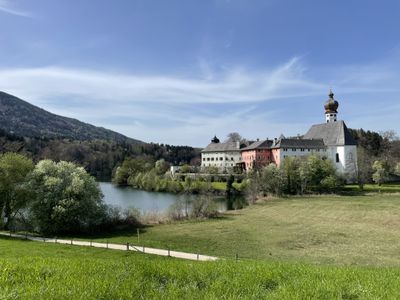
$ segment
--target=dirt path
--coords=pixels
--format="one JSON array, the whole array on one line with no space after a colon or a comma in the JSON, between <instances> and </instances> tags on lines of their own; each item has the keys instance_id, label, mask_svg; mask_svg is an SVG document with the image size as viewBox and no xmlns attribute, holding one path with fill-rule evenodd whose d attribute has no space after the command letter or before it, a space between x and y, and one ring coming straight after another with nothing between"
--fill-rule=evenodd
<instances>
[{"instance_id":1,"label":"dirt path","mask_svg":"<svg viewBox=\"0 0 400 300\"><path fill-rule=\"evenodd\" d=\"M102 248L117 250L130 251L134 251L149 254L172 257L177 258L190 260L205 261L214 261L218 259L217 257L203 255L190 253L167 250L163 249L149 248L148 247L131 245L129 243L124 245L119 244L91 242L78 240L71 240L50 238L36 237L27 235L7 233L5 232L0 232L0 235L23 239L40 242L49 243L66 244L71 245L91 247Z\"/></svg>"}]
</instances>

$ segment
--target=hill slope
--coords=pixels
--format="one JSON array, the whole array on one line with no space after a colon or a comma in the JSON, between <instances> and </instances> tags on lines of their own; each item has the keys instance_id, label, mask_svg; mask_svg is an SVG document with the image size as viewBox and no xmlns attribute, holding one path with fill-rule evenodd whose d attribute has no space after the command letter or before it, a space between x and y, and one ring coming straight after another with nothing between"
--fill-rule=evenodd
<instances>
[{"instance_id":1,"label":"hill slope","mask_svg":"<svg viewBox=\"0 0 400 300\"><path fill-rule=\"evenodd\" d=\"M399 299L400 293L398 282L400 272L399 268L380 268L349 266L332 266L284 262L258 261L242 261L222 260L214 262L191 262L136 253L63 245L46 244L15 240L0 237L0 267L2 271L0 278L0 299L7 299Z\"/></svg>"},{"instance_id":2,"label":"hill slope","mask_svg":"<svg viewBox=\"0 0 400 300\"><path fill-rule=\"evenodd\" d=\"M35 106L12 95L0 91L0 128L6 132L14 134L18 136L31 137L60 138L68 138L76 140L92 140L97 139L112 140L120 142L125 141L142 143L140 141L134 140L116 132L100 127L98 127L70 118L57 115Z\"/></svg>"}]
</instances>

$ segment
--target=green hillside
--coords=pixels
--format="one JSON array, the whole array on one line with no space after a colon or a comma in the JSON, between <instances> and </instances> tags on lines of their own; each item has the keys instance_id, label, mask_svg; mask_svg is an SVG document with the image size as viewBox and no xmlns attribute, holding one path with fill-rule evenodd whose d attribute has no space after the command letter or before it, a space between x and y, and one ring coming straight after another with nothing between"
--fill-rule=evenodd
<instances>
[{"instance_id":1,"label":"green hillside","mask_svg":"<svg viewBox=\"0 0 400 300\"><path fill-rule=\"evenodd\" d=\"M73 246L65 246L15 240L0 237L0 299L7 299L313 299L383 299L400 297L400 289L398 283L400 269L379 268L319 266L310 264L245 261L191 262L133 253Z\"/></svg>"},{"instance_id":2,"label":"green hillside","mask_svg":"<svg viewBox=\"0 0 400 300\"><path fill-rule=\"evenodd\" d=\"M92 140L96 139L111 140L119 142L135 142L140 143L140 141L134 140L116 132L101 127L97 127L74 119L56 115L44 110L14 96L0 91L0 128L6 132L25 137L58 138L66 138L76 140Z\"/></svg>"},{"instance_id":3,"label":"green hillside","mask_svg":"<svg viewBox=\"0 0 400 300\"><path fill-rule=\"evenodd\" d=\"M324 196L294 197L266 200L241 210L228 212L218 219L184 222L149 226L143 229L140 235L140 243L150 247L168 248L189 252L232 258L237 254L241 257L264 260L285 261L343 265L400 266L400 244L396 241L400 240L400 193L388 193L359 196ZM132 232L113 233L97 236L95 240L137 244L136 230Z\"/></svg>"}]
</instances>

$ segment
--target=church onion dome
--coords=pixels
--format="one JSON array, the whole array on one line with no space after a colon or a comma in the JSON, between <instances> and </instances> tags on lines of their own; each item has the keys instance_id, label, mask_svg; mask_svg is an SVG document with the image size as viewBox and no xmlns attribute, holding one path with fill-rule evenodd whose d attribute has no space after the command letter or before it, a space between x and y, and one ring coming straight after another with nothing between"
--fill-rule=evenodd
<instances>
[{"instance_id":1,"label":"church onion dome","mask_svg":"<svg viewBox=\"0 0 400 300\"><path fill-rule=\"evenodd\" d=\"M220 143L220 141L216 136L216 134L213 139L210 141L213 143Z\"/></svg>"},{"instance_id":2,"label":"church onion dome","mask_svg":"<svg viewBox=\"0 0 400 300\"><path fill-rule=\"evenodd\" d=\"M329 98L325 103L324 107L325 109L325 113L337 113L337 110L339 106L338 100L337 102L334 98L334 95L332 91L330 91Z\"/></svg>"}]
</instances>

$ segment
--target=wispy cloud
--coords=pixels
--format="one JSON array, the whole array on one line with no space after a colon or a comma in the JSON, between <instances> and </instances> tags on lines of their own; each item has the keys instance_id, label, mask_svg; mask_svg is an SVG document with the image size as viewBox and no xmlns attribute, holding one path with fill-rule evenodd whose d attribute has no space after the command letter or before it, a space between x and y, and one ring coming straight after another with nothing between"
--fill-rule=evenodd
<instances>
[{"instance_id":1,"label":"wispy cloud","mask_svg":"<svg viewBox=\"0 0 400 300\"><path fill-rule=\"evenodd\" d=\"M216 134L222 137L231 131L238 131L248 138L271 138L282 133L289 135L304 133L311 124L308 116L292 118L300 114L297 110L295 114L288 108L299 99L305 99L306 103L302 104L304 115L308 109L315 109L315 104L325 100L320 96L326 94L330 84L341 93L339 98L351 99L344 107L350 117L352 111L360 112L359 102L373 97L371 91L379 94L396 90L400 75L391 64L376 64L365 66L330 67L318 74L309 70L301 59L295 57L280 65L266 70L251 70L243 68L217 69L205 61L200 61L200 73L189 77L159 75L155 76L110 72L99 70L78 69L59 67L0 69L0 89L54 112L115 130L132 137L148 141L201 146L207 143L211 135ZM372 116L368 118L368 107L363 106L364 112L362 120L358 115L352 116L358 127L367 127L378 120ZM288 104L286 110L284 104L279 105L280 113L274 112L272 103L277 103L285 100ZM396 101L387 96L387 103L393 106ZM387 122L396 119L387 117Z\"/></svg>"},{"instance_id":2,"label":"wispy cloud","mask_svg":"<svg viewBox=\"0 0 400 300\"><path fill-rule=\"evenodd\" d=\"M20 10L15 8L14 7L11 1L7 0L0 0L0 12L2 12L10 14L17 16L24 17L31 17L33 16L29 13L25 11Z\"/></svg>"},{"instance_id":3,"label":"wispy cloud","mask_svg":"<svg viewBox=\"0 0 400 300\"><path fill-rule=\"evenodd\" d=\"M285 97L293 97L321 92L327 87L306 78L303 70L297 58L293 58L288 62L271 70L263 71L249 71L237 68L217 74L209 75L204 79L200 79L166 76L143 76L100 71L54 67L21 69L0 69L0 88L10 91L31 99L45 99L57 97L61 95L75 95L87 100L93 99L97 101L104 100L111 100L115 102L191 103L240 103L256 102Z\"/></svg>"}]
</instances>

